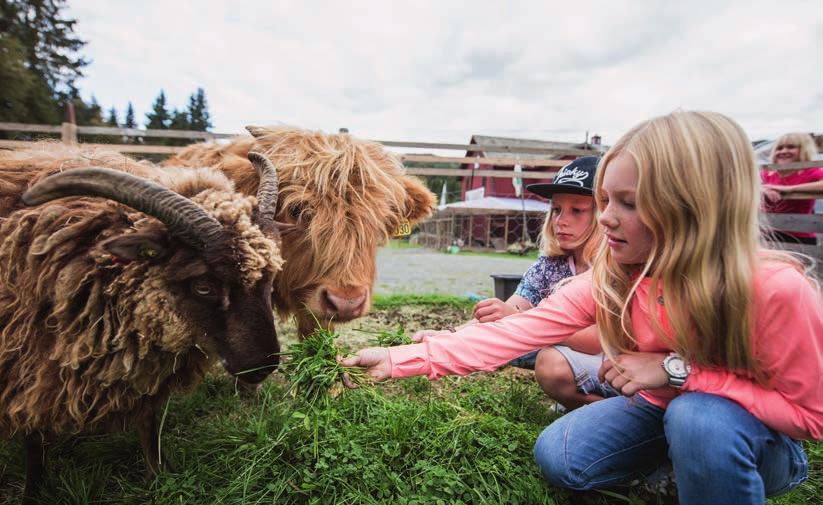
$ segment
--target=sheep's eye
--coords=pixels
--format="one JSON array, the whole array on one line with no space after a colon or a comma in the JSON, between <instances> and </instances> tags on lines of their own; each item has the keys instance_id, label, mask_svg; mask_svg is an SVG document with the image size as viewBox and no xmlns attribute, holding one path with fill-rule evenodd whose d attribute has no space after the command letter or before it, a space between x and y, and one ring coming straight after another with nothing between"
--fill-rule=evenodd
<instances>
[{"instance_id":1,"label":"sheep's eye","mask_svg":"<svg viewBox=\"0 0 823 505\"><path fill-rule=\"evenodd\" d=\"M215 286L211 283L207 281L201 280L197 280L192 285L192 289L195 294L199 296L206 297L212 297L217 294L217 290Z\"/></svg>"}]
</instances>

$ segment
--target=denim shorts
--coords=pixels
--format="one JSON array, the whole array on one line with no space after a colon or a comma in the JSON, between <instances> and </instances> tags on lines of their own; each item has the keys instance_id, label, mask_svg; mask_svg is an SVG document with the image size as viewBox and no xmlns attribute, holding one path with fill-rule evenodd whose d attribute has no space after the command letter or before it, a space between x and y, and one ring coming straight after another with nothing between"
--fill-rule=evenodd
<instances>
[{"instance_id":1,"label":"denim shorts","mask_svg":"<svg viewBox=\"0 0 823 505\"><path fill-rule=\"evenodd\" d=\"M575 382L578 392L585 394L595 394L606 398L619 395L608 383L601 383L598 379L598 372L604 359L604 353L593 355L573 350L566 346L556 345L552 347L559 352L567 361L573 373ZM539 351L534 351L511 361L510 365L522 368L534 369L537 355Z\"/></svg>"},{"instance_id":2,"label":"denim shorts","mask_svg":"<svg viewBox=\"0 0 823 505\"><path fill-rule=\"evenodd\" d=\"M577 390L583 394L595 394L606 398L619 395L619 393L611 387L611 385L605 382L601 383L598 378L598 372L604 360L604 354L600 353L593 355L573 350L567 346L557 345L552 347L559 352L568 362L573 373Z\"/></svg>"}]
</instances>

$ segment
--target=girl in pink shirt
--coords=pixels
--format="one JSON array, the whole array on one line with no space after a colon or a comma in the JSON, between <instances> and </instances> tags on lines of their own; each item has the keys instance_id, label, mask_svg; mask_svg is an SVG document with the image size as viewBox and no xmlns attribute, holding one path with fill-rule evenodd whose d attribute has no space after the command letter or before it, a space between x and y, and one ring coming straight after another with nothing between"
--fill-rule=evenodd
<instances>
[{"instance_id":1,"label":"girl in pink shirt","mask_svg":"<svg viewBox=\"0 0 823 505\"><path fill-rule=\"evenodd\" d=\"M364 366L375 380L420 375L439 376L493 370L527 351L558 343L595 322L607 356L599 374L622 394L578 408L548 426L537 440L533 453L543 476L554 485L583 490L617 485L653 471L670 459L674 468L680 503L765 503L765 497L788 491L807 478L807 460L797 439L823 439L823 301L818 287L790 255L761 247L758 220L760 183L751 145L739 125L721 114L704 112L676 112L644 122L627 132L602 159L595 187L601 224L607 237L590 271L576 277L531 310L408 346L363 349L344 364Z\"/></svg>"},{"instance_id":2,"label":"girl in pink shirt","mask_svg":"<svg viewBox=\"0 0 823 505\"><path fill-rule=\"evenodd\" d=\"M764 210L769 213L810 214L814 213L815 199L783 199L780 191L781 187L817 182L823 180L823 168L812 167L793 170L763 170L760 175L764 186ZM817 147L810 134L802 133L790 133L781 136L775 144L771 154L771 163L782 164L810 161L815 159L817 152ZM811 244L816 244L816 234L809 232L785 231L774 231L771 236L777 241Z\"/></svg>"}]
</instances>

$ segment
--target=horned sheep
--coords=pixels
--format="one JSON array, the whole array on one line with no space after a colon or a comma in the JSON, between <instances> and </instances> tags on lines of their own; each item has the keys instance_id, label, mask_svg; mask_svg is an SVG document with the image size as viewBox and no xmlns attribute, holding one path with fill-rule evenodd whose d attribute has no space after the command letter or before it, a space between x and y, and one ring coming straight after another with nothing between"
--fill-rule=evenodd
<instances>
[{"instance_id":1,"label":"horned sheep","mask_svg":"<svg viewBox=\"0 0 823 505\"><path fill-rule=\"evenodd\" d=\"M278 345L271 302L272 280L282 267L277 228L268 209L276 207L277 183L271 163L253 153L249 155L262 174L257 198L238 193L223 174L210 170L160 170L117 154L85 153L45 144L27 151L0 156L0 436L23 435L26 454L26 484L23 501L33 500L44 470L44 443L59 435L133 425L137 428L149 472L158 472L165 464L159 448L155 413L172 392L197 385L217 358L228 372L252 384L261 381L278 365Z\"/></svg>"},{"instance_id":2,"label":"horned sheep","mask_svg":"<svg viewBox=\"0 0 823 505\"><path fill-rule=\"evenodd\" d=\"M430 216L435 202L434 195L417 179L407 175L398 157L387 151L378 143L358 139L348 134L328 134L291 127L247 127L253 137L238 137L225 144L196 143L164 162L164 166L213 167L225 172L244 194L255 194L259 178L246 156L251 151L261 152L276 165L280 184L280 195L275 212L276 219L284 224L282 253L285 263L275 282L273 300L281 316L296 315L299 334L305 335L313 331L317 317L322 325L348 321L366 314L370 307L376 271L376 251L402 226L410 226Z\"/></svg>"}]
</instances>

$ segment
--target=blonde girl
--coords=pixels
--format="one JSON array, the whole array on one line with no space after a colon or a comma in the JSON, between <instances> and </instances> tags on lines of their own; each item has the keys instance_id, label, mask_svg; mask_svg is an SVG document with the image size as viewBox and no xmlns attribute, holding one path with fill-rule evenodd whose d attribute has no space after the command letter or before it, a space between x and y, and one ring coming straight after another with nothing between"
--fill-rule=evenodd
<instances>
[{"instance_id":1,"label":"blonde girl","mask_svg":"<svg viewBox=\"0 0 823 505\"><path fill-rule=\"evenodd\" d=\"M761 180L764 185L764 210L769 213L810 214L814 213L815 199L783 199L781 188L814 183L823 180L823 168L815 167L809 167L793 170L761 170ZM775 143L771 153L771 160L773 164L783 165L791 163L813 161L817 156L817 147L811 135L804 133L790 133L782 136ZM781 231L772 231L771 238L778 241L811 244L816 244L816 235L811 232Z\"/></svg>"},{"instance_id":2,"label":"blonde girl","mask_svg":"<svg viewBox=\"0 0 823 505\"><path fill-rule=\"evenodd\" d=\"M591 403L555 421L539 436L534 451L540 471L552 484L580 490L616 485L651 471L671 458L681 503L764 503L767 496L784 493L807 478L807 460L797 439L823 439L823 399L820 382L823 366L823 303L818 286L803 274L799 264L786 255L764 249L760 243L758 216L760 185L753 152L744 132L732 119L711 112L676 112L644 122L629 131L611 148L600 164L595 188L601 224L607 236L590 272L575 278L535 308L490 324L477 324L452 335L409 346L364 349L346 363L363 366L377 379L423 375L431 377L494 369L526 350L560 342L596 321L601 341L610 356L601 369L601 376L623 395Z\"/></svg>"},{"instance_id":3,"label":"blonde girl","mask_svg":"<svg viewBox=\"0 0 823 505\"><path fill-rule=\"evenodd\" d=\"M551 200L551 206L543 225L540 240L541 256L525 273L514 294L505 301L495 298L481 300L474 308L474 319L467 324L491 322L532 308L553 292L562 281L589 269L604 235L597 223L593 189L599 157L588 156L578 158L561 168L550 183L529 184L526 190ZM547 395L569 410L616 394L608 385L598 380L598 371L603 360L602 350L597 342L595 326L591 326L566 340L563 345L551 346L539 351L534 351L512 360L511 365L535 370L535 379ZM412 335L415 342L442 332L423 330Z\"/></svg>"}]
</instances>

